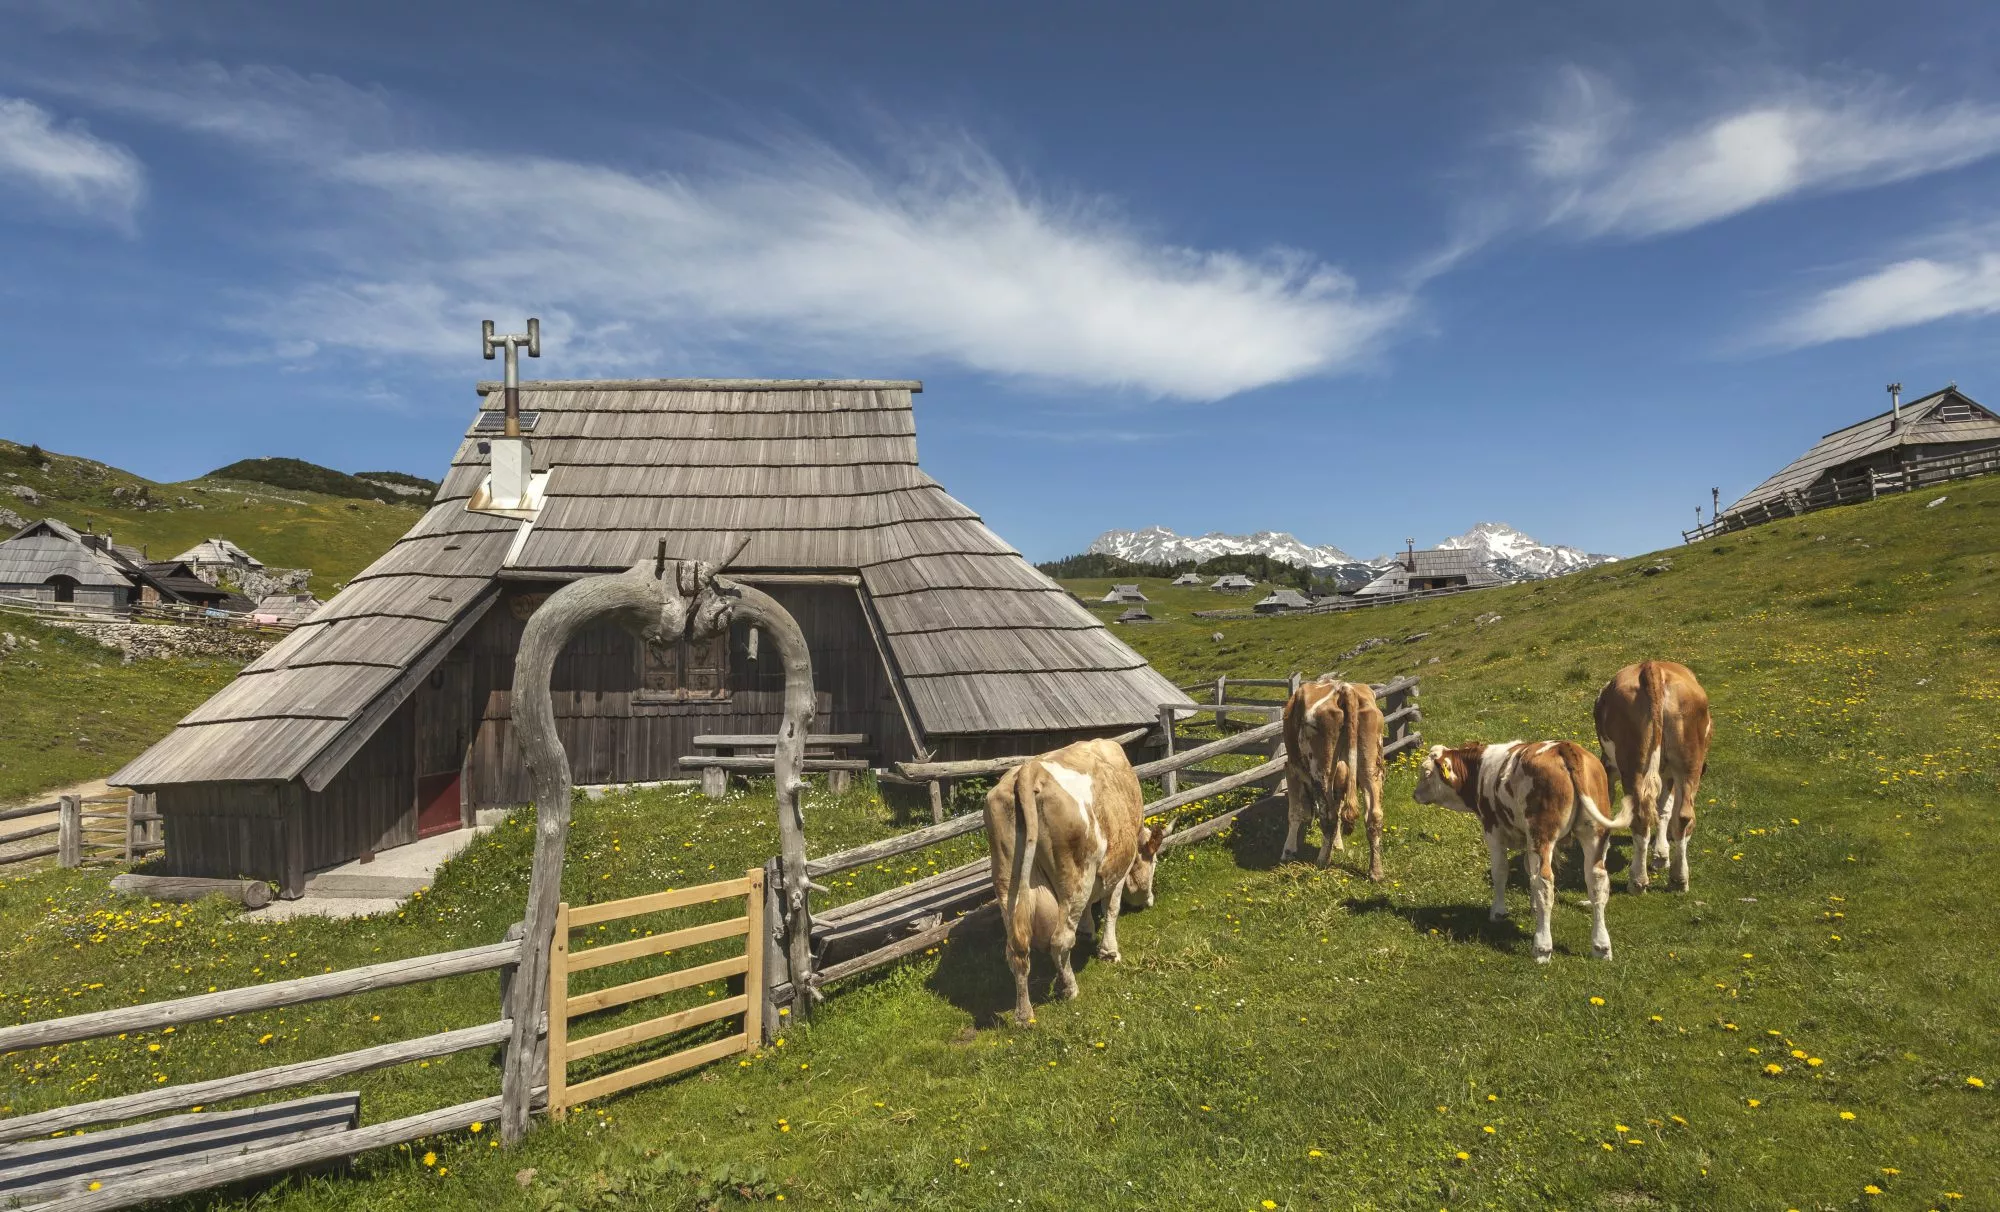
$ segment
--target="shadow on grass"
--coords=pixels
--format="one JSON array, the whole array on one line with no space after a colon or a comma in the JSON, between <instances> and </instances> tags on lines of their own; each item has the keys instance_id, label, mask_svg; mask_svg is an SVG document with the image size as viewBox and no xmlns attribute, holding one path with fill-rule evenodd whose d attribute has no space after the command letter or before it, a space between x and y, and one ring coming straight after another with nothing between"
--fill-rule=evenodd
<instances>
[{"instance_id":1,"label":"shadow on grass","mask_svg":"<svg viewBox=\"0 0 2000 1212\"><path fill-rule=\"evenodd\" d=\"M998 909L991 904L973 912L949 937L939 956L939 964L925 985L930 991L971 1016L977 1028L1008 1025L1014 1005L1013 977L1006 960L1004 934ZM1044 951L1036 951L1031 959L1030 984L1031 1003L1038 1008L1054 1000L1055 967ZM1080 983L1094 959L1097 934L1093 914L1086 914L1071 960ZM1123 916L1135 914L1129 908Z\"/></svg>"},{"instance_id":2,"label":"shadow on grass","mask_svg":"<svg viewBox=\"0 0 2000 1212\"><path fill-rule=\"evenodd\" d=\"M1486 905L1397 905L1381 895L1345 901L1346 910L1355 915L1386 913L1403 918L1417 934L1427 935L1433 932L1454 942L1477 942L1509 956L1524 951L1532 936L1512 919L1492 922Z\"/></svg>"}]
</instances>

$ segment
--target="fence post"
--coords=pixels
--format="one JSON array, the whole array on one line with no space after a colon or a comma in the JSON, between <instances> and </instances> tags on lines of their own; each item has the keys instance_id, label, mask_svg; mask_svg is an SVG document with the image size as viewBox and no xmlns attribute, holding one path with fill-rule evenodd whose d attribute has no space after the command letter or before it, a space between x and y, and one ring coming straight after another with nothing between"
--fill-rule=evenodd
<instances>
[{"instance_id":1,"label":"fence post","mask_svg":"<svg viewBox=\"0 0 2000 1212\"><path fill-rule=\"evenodd\" d=\"M82 861L82 806L81 797L76 795L62 795L59 802L58 861L60 866L70 868L78 867Z\"/></svg>"},{"instance_id":2,"label":"fence post","mask_svg":"<svg viewBox=\"0 0 2000 1212\"><path fill-rule=\"evenodd\" d=\"M1160 726L1164 740L1164 748L1163 759L1171 759L1174 755L1175 738L1174 734L1176 722L1174 707L1169 704L1163 704L1159 710ZM1178 793L1178 774L1176 770L1168 769L1162 776L1162 782L1166 794L1170 796Z\"/></svg>"},{"instance_id":3,"label":"fence post","mask_svg":"<svg viewBox=\"0 0 2000 1212\"><path fill-rule=\"evenodd\" d=\"M750 883L746 898L747 935L746 941L747 968L744 980L745 1009L744 1047L745 1053L752 1053L762 1046L768 984L766 965L768 954L768 933L765 914L767 906L766 892L767 868L755 868L746 873Z\"/></svg>"},{"instance_id":4,"label":"fence post","mask_svg":"<svg viewBox=\"0 0 2000 1212\"><path fill-rule=\"evenodd\" d=\"M931 779L928 783L928 790L933 824L938 824L943 822L945 818L945 803L943 791L943 781L939 779Z\"/></svg>"},{"instance_id":5,"label":"fence post","mask_svg":"<svg viewBox=\"0 0 2000 1212\"><path fill-rule=\"evenodd\" d=\"M1223 675L1216 679L1214 694L1214 701L1218 708L1225 702L1227 676ZM1220 709L1215 712L1215 724L1219 730L1223 725L1225 716Z\"/></svg>"},{"instance_id":6,"label":"fence post","mask_svg":"<svg viewBox=\"0 0 2000 1212\"><path fill-rule=\"evenodd\" d=\"M787 921L779 902L779 890L782 884L782 873L779 859L774 857L765 864L763 892L765 921L762 936L764 985L756 993L763 1001L762 1027L763 1039L757 1042L759 1046L775 1038L780 1022L780 1014L771 993L781 973L786 972L786 957L779 937ZM794 999L800 992L794 988Z\"/></svg>"},{"instance_id":7,"label":"fence post","mask_svg":"<svg viewBox=\"0 0 2000 1212\"><path fill-rule=\"evenodd\" d=\"M134 861L138 852L138 830L143 829L143 823L134 819L139 815L140 797L137 793L126 796L126 820L123 862L129 865Z\"/></svg>"},{"instance_id":8,"label":"fence post","mask_svg":"<svg viewBox=\"0 0 2000 1212\"><path fill-rule=\"evenodd\" d=\"M567 1024L569 929L569 905L562 901L556 911L548 965L548 1021L546 1034L548 1106L551 1119L560 1122L566 1117Z\"/></svg>"}]
</instances>

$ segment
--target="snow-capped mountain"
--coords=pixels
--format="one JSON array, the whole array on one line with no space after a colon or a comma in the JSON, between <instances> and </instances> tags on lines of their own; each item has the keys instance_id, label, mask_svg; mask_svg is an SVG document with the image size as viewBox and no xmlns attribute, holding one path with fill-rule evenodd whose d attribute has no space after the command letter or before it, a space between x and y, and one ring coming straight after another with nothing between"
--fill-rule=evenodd
<instances>
[{"instance_id":1,"label":"snow-capped mountain","mask_svg":"<svg viewBox=\"0 0 2000 1212\"><path fill-rule=\"evenodd\" d=\"M1155 526L1136 531L1107 530L1091 543L1087 551L1141 563L1171 563L1208 560L1222 555L1259 554L1298 566L1318 568L1354 563L1353 557L1331 545L1310 546L1288 533L1267 531L1245 536L1213 532L1197 537L1184 537L1164 527Z\"/></svg>"},{"instance_id":2,"label":"snow-capped mountain","mask_svg":"<svg viewBox=\"0 0 2000 1212\"><path fill-rule=\"evenodd\" d=\"M1482 564L1507 580L1529 580L1557 576L1616 560L1617 556L1591 553L1565 545L1543 543L1504 523L1480 521L1464 534L1445 539L1437 545L1440 549L1473 550Z\"/></svg>"}]
</instances>

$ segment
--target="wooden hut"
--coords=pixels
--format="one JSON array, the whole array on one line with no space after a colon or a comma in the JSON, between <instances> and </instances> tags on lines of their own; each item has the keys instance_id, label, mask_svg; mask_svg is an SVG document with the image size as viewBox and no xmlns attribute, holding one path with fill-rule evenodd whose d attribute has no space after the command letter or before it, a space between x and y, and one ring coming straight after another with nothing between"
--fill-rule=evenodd
<instances>
[{"instance_id":1,"label":"wooden hut","mask_svg":"<svg viewBox=\"0 0 2000 1212\"><path fill-rule=\"evenodd\" d=\"M1251 590L1255 588L1255 583L1245 574L1224 574L1217 577L1210 587L1213 590L1223 592L1242 592Z\"/></svg>"},{"instance_id":2,"label":"wooden hut","mask_svg":"<svg viewBox=\"0 0 2000 1212\"><path fill-rule=\"evenodd\" d=\"M1099 600L1103 603L1144 603L1149 601L1137 584L1114 584L1108 592Z\"/></svg>"},{"instance_id":3,"label":"wooden hut","mask_svg":"<svg viewBox=\"0 0 2000 1212\"><path fill-rule=\"evenodd\" d=\"M1253 605L1255 612L1269 614L1306 609L1313 605L1312 600L1297 590L1289 588L1279 588Z\"/></svg>"},{"instance_id":4,"label":"wooden hut","mask_svg":"<svg viewBox=\"0 0 2000 1212\"><path fill-rule=\"evenodd\" d=\"M1502 579L1479 561L1476 553L1470 550L1441 548L1408 551L1356 592L1357 598L1448 589L1474 588L1502 583Z\"/></svg>"},{"instance_id":5,"label":"wooden hut","mask_svg":"<svg viewBox=\"0 0 2000 1212\"><path fill-rule=\"evenodd\" d=\"M143 550L115 543L110 535L78 531L57 519L46 519L25 526L0 544L0 597L70 606L121 616L135 603L219 604L230 595L195 578L190 569L178 562L149 562Z\"/></svg>"},{"instance_id":6,"label":"wooden hut","mask_svg":"<svg viewBox=\"0 0 2000 1212\"><path fill-rule=\"evenodd\" d=\"M1038 751L1156 721L1160 704L1189 700L918 467L911 382L649 380L524 383L520 397L540 496L532 517L517 520L469 509L490 468L483 436L497 430L497 411L483 411L468 429L430 511L393 549L112 781L157 793L173 873L270 877L295 896L309 871L475 821L478 810L531 801L531 783L511 737L510 698L514 656L526 619L549 593L575 577L625 569L665 541L672 557L721 561L748 540L730 572L776 596L802 625L812 652L820 708L814 731L865 735L874 761L977 758ZM556 666L552 685L562 737L580 784L675 779L698 734L774 734L781 717L782 673L768 646L741 625L724 640L656 655L608 624L577 639Z\"/></svg>"},{"instance_id":7,"label":"wooden hut","mask_svg":"<svg viewBox=\"0 0 2000 1212\"><path fill-rule=\"evenodd\" d=\"M1806 452L1722 510L1721 519L1728 520L1828 484L1844 484L1859 481L1864 485L1876 473L1894 472L1906 464L1940 456L2000 449L2000 417L1952 386L1825 435Z\"/></svg>"},{"instance_id":8,"label":"wooden hut","mask_svg":"<svg viewBox=\"0 0 2000 1212\"><path fill-rule=\"evenodd\" d=\"M1146 606L1131 606L1120 614L1114 621L1121 624L1140 623L1147 623L1155 621Z\"/></svg>"},{"instance_id":9,"label":"wooden hut","mask_svg":"<svg viewBox=\"0 0 2000 1212\"><path fill-rule=\"evenodd\" d=\"M1203 582L1203 577L1198 572L1189 571L1181 574L1172 580L1172 585L1179 587L1194 586L1200 586Z\"/></svg>"}]
</instances>

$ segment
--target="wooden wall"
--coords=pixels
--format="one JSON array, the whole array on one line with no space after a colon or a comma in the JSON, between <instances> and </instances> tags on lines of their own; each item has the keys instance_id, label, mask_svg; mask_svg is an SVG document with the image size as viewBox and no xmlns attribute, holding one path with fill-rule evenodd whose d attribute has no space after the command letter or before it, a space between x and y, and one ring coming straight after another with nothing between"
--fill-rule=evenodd
<instances>
[{"instance_id":1,"label":"wooden wall","mask_svg":"<svg viewBox=\"0 0 2000 1212\"><path fill-rule=\"evenodd\" d=\"M782 721L784 675L768 636L760 638L758 659L749 659L747 629L739 625L732 635L727 701L655 702L638 695L640 656L637 640L608 623L580 634L557 662L551 681L558 726L578 784L652 781L688 777L675 763L693 751L692 738L703 733L774 733ZM799 622L813 657L815 686L821 709L814 731L868 734L878 761L904 760L914 755L855 589L836 586L775 586L768 590ZM508 591L461 645L479 724L467 765L465 797L474 808L531 802L533 788L512 741L511 684L514 659L529 608L549 587L526 585Z\"/></svg>"}]
</instances>

